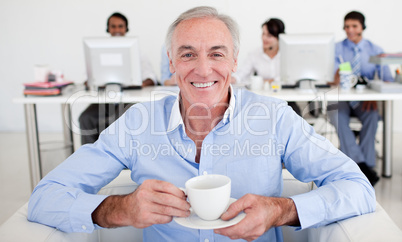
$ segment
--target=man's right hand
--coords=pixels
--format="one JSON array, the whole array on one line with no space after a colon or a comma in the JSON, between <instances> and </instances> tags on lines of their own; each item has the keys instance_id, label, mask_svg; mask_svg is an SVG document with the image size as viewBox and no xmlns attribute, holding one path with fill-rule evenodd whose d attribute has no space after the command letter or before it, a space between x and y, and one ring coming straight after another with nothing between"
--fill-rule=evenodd
<instances>
[{"instance_id":1,"label":"man's right hand","mask_svg":"<svg viewBox=\"0 0 402 242\"><path fill-rule=\"evenodd\" d=\"M113 195L108 197L96 208L92 214L92 219L94 223L102 227L111 228L111 227L132 226L138 228L144 228L156 224L161 224L168 223L172 220L173 216L184 217L188 217L190 214L190 204L186 201L186 197L182 190L181 190L172 184L164 181L154 180L145 180L133 193L125 195Z\"/></svg>"}]
</instances>

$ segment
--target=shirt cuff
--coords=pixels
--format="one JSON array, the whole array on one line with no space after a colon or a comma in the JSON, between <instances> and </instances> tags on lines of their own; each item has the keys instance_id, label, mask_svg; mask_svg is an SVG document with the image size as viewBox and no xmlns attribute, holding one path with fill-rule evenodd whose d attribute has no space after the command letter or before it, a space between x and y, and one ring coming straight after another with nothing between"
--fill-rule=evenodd
<instances>
[{"instance_id":1,"label":"shirt cuff","mask_svg":"<svg viewBox=\"0 0 402 242\"><path fill-rule=\"evenodd\" d=\"M325 220L325 206L319 193L315 191L311 191L309 192L289 197L294 201L298 215L301 227L301 229L312 227L321 223Z\"/></svg>"},{"instance_id":2,"label":"shirt cuff","mask_svg":"<svg viewBox=\"0 0 402 242\"><path fill-rule=\"evenodd\" d=\"M92 220L92 213L107 196L108 195L97 195L84 193L80 193L80 194L75 201L72 206L70 210L70 218L71 230L74 232L79 232L92 233L95 228L100 228L99 226L95 226Z\"/></svg>"}]
</instances>

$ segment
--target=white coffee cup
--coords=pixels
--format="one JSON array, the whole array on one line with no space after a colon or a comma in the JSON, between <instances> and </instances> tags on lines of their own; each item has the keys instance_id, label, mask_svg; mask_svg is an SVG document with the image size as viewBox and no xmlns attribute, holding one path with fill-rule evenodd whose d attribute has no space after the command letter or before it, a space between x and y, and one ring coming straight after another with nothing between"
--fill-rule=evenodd
<instances>
[{"instance_id":1,"label":"white coffee cup","mask_svg":"<svg viewBox=\"0 0 402 242\"><path fill-rule=\"evenodd\" d=\"M39 82L47 82L48 80L49 70L49 66L47 65L35 65L34 68L34 81Z\"/></svg>"},{"instance_id":2,"label":"white coffee cup","mask_svg":"<svg viewBox=\"0 0 402 242\"><path fill-rule=\"evenodd\" d=\"M262 77L260 76L251 76L250 79L250 89L253 90L263 90L264 85L264 81Z\"/></svg>"},{"instance_id":3,"label":"white coffee cup","mask_svg":"<svg viewBox=\"0 0 402 242\"><path fill-rule=\"evenodd\" d=\"M188 180L185 184L185 192L187 195L190 204L193 210L201 219L210 221L219 219L221 215L225 212L228 206L230 198L231 190L231 179L225 175L211 174L209 175L204 175L195 177Z\"/></svg>"},{"instance_id":4,"label":"white coffee cup","mask_svg":"<svg viewBox=\"0 0 402 242\"><path fill-rule=\"evenodd\" d=\"M340 86L341 90L348 91L355 85L356 85L358 81L358 77L351 72L347 71L341 71L339 72L340 78Z\"/></svg>"},{"instance_id":5,"label":"white coffee cup","mask_svg":"<svg viewBox=\"0 0 402 242\"><path fill-rule=\"evenodd\" d=\"M359 85L356 85L356 91L358 92L362 92L366 89L366 85L361 84L357 84Z\"/></svg>"}]
</instances>

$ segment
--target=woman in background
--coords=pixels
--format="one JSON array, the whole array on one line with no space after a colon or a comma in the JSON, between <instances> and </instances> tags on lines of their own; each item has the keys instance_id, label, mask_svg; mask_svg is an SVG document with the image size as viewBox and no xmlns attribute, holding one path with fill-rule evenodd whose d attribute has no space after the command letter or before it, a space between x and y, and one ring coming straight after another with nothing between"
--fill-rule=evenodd
<instances>
[{"instance_id":1,"label":"woman in background","mask_svg":"<svg viewBox=\"0 0 402 242\"><path fill-rule=\"evenodd\" d=\"M279 42L279 34L284 33L285 27L283 23L280 19L275 18L271 18L262 24L262 49L260 47L249 53L246 59L239 68L237 72L233 75L237 82L246 82L249 77L256 74L262 77L266 81L271 82L275 80L279 80L280 63Z\"/></svg>"},{"instance_id":2,"label":"woman in background","mask_svg":"<svg viewBox=\"0 0 402 242\"><path fill-rule=\"evenodd\" d=\"M266 82L280 81L280 63L279 40L279 34L285 33L285 25L280 19L276 18L271 18L262 24L262 48L260 47L249 53L246 59L242 63L239 67L237 72L233 74L233 78L235 78L237 83L242 83L246 82L249 77L253 75L261 76L264 80ZM300 115L300 108L293 102L289 102L289 106L291 106L294 111Z\"/></svg>"}]
</instances>

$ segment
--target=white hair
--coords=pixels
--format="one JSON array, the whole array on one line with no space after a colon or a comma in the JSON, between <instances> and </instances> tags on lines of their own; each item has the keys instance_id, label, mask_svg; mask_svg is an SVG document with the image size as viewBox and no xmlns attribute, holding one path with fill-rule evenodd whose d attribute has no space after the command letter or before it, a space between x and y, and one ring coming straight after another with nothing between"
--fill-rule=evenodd
<instances>
[{"instance_id":1,"label":"white hair","mask_svg":"<svg viewBox=\"0 0 402 242\"><path fill-rule=\"evenodd\" d=\"M210 17L215 18L222 21L227 27L232 36L233 48L234 56L237 56L239 50L240 42L240 37L238 25L232 18L228 16L223 14L219 14L215 8L207 6L201 6L190 9L183 13L169 26L165 41L165 46L171 57L171 51L172 37L175 29L181 21L197 18L203 18Z\"/></svg>"}]
</instances>

